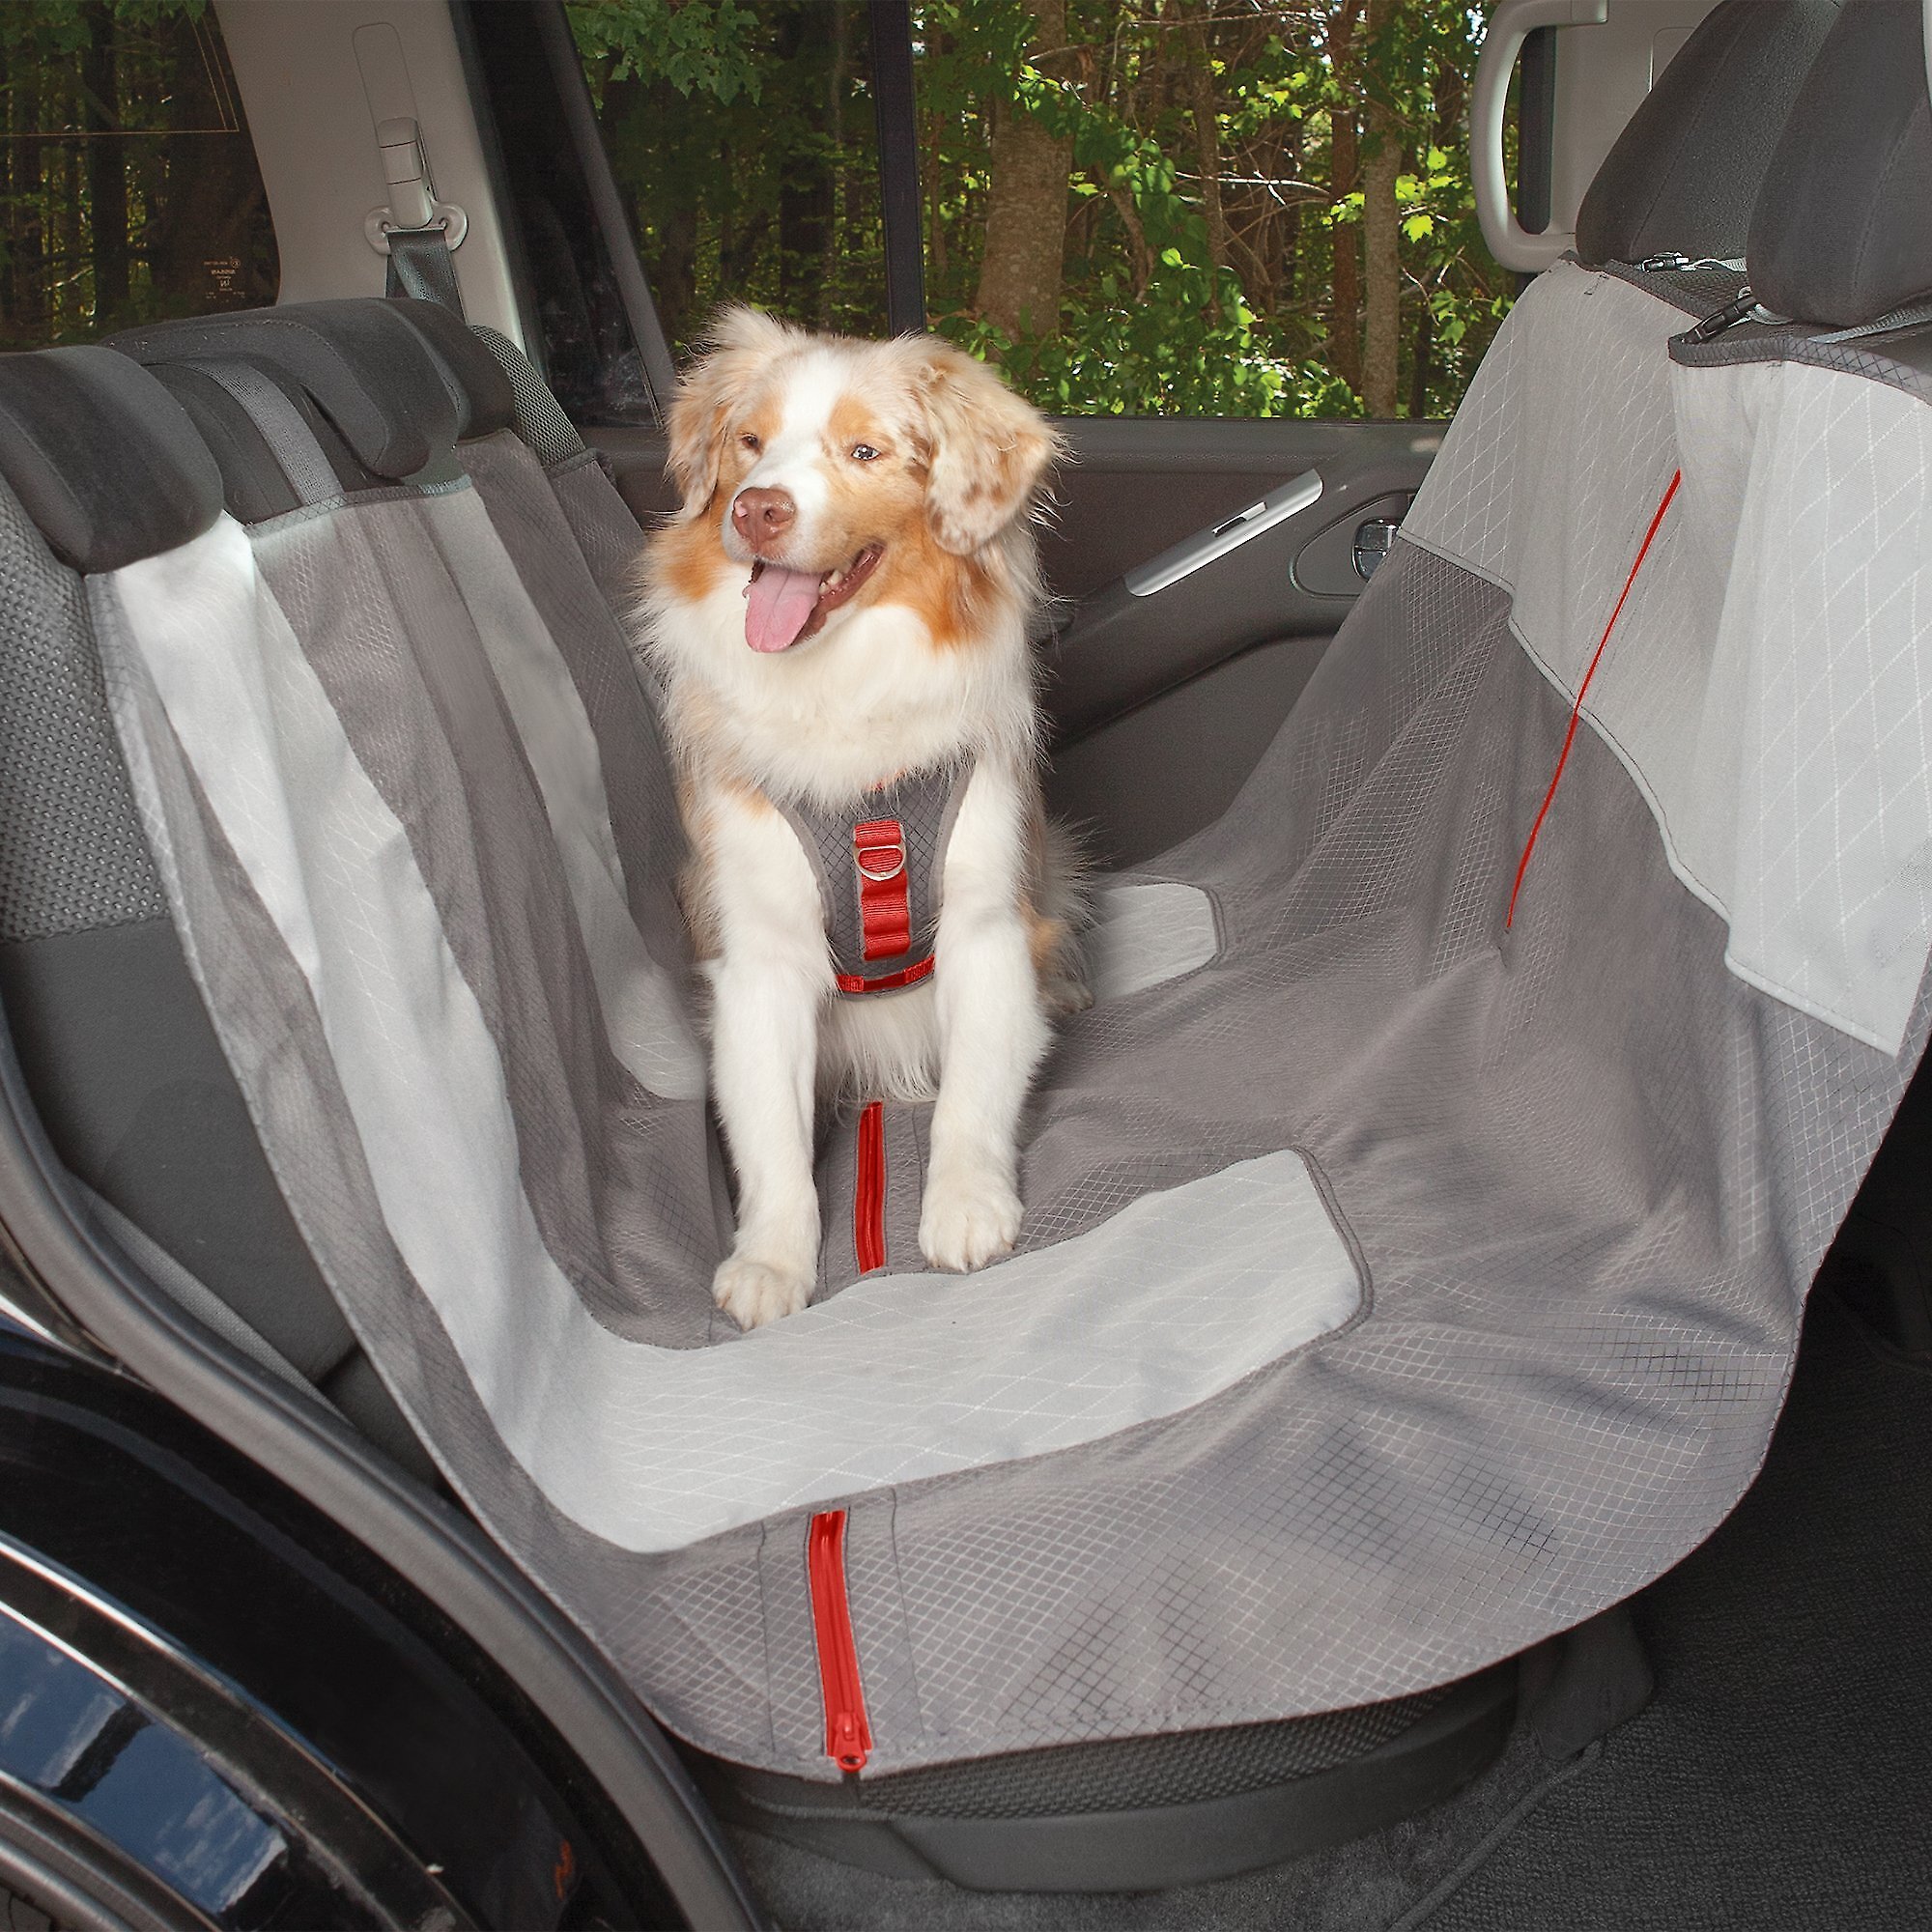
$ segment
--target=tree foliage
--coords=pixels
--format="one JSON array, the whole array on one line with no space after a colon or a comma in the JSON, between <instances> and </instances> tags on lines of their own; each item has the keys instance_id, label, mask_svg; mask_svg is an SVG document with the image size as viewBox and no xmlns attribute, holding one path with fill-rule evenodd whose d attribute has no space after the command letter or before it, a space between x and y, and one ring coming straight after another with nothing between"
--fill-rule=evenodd
<instances>
[{"instance_id":1,"label":"tree foliage","mask_svg":"<svg viewBox=\"0 0 1932 1932\"><path fill-rule=\"evenodd\" d=\"M135 322L273 299L278 277L273 234L234 84L205 0L14 0L0 6L0 345L19 348L78 339Z\"/></svg>"},{"instance_id":2,"label":"tree foliage","mask_svg":"<svg viewBox=\"0 0 1932 1932\"><path fill-rule=\"evenodd\" d=\"M1480 32L1468 6L1446 0L915 0L929 308L937 327L980 355L1000 359L1022 389L1050 410L1115 413L1351 414L1365 411L1364 329L1397 345L1381 375L1387 412L1436 415L1451 410L1513 294L1478 237L1463 122ZM822 327L878 327L884 309L864 10L818 0L592 0L571 9L618 171L673 338L690 342L716 302L736 296ZM1014 202L995 183L999 131L1024 121L1065 156L1064 178L1045 188L1065 230L1058 288L1037 304L988 299L984 268ZM1385 194L1395 274L1364 281L1362 242L1371 193Z\"/></svg>"}]
</instances>

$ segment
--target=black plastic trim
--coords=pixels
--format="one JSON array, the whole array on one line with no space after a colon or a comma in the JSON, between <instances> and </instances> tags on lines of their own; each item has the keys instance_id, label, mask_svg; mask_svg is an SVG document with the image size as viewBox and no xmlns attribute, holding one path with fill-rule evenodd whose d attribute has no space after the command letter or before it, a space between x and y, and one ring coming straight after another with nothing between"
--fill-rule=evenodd
<instances>
[{"instance_id":1,"label":"black plastic trim","mask_svg":"<svg viewBox=\"0 0 1932 1932\"><path fill-rule=\"evenodd\" d=\"M844 1786L808 1786L801 1780L741 1777L724 1801L747 1827L861 1868L903 1878L937 1876L976 1891L1146 1891L1209 1882L1317 1851L1381 1829L1454 1794L1493 1762L1509 1736L1518 1703L1519 1669L1513 1661L1465 1680L1401 1735L1350 1761L1281 1784L1203 1802L1146 1808L1004 1819L929 1816L885 1811L874 1798L862 1810Z\"/></svg>"},{"instance_id":2,"label":"black plastic trim","mask_svg":"<svg viewBox=\"0 0 1932 1932\"><path fill-rule=\"evenodd\" d=\"M640 357L655 412L661 421L677 380L675 366L603 143L587 83L562 0L530 0L535 26L546 55L567 132L583 174L592 208Z\"/></svg>"},{"instance_id":3,"label":"black plastic trim","mask_svg":"<svg viewBox=\"0 0 1932 1932\"><path fill-rule=\"evenodd\" d=\"M1529 234L1546 232L1551 219L1558 29L1543 26L1526 35L1520 56L1516 204L1518 223Z\"/></svg>"},{"instance_id":4,"label":"black plastic trim","mask_svg":"<svg viewBox=\"0 0 1932 1932\"><path fill-rule=\"evenodd\" d=\"M893 334L922 334L927 329L912 17L909 0L869 0L871 61L881 193L889 327Z\"/></svg>"}]
</instances>

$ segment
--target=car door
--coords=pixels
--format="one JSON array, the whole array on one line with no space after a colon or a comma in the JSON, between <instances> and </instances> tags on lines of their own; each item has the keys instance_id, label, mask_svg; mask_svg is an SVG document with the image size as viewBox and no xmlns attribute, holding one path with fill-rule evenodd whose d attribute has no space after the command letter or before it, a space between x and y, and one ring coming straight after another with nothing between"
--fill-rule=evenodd
<instances>
[{"instance_id":1,"label":"car door","mask_svg":"<svg viewBox=\"0 0 1932 1932\"><path fill-rule=\"evenodd\" d=\"M471 7L469 27L521 235L530 307L526 334L546 347L549 377L641 518L672 507L656 408L718 300L751 299L798 321L868 333L916 319L1006 362L1009 378L1052 413L1068 448L1040 534L1052 605L1041 644L1052 744L1050 797L1104 867L1142 864L1227 808L1378 562L1440 443L1443 418L1515 289L1474 240L1463 177L1427 131L1387 129L1413 261L1431 275L1380 320L1400 331L1400 395L1382 420L1366 419L1361 162L1376 45L1346 4L1296 52L1212 21L1201 29L1211 72L1264 55L1283 101L1272 160L1249 138L1260 84L1229 83L1213 105L1227 201L1294 192L1303 263L1268 295L1278 312L1264 330L1236 273L1206 261L1201 227L1151 190L1125 208L1131 235L1164 210L1179 225L1129 289L1091 213L1123 174L1080 132L1071 137L1060 312L1051 329L1000 335L982 296L995 221L985 176L1015 108L1002 75L1034 71L986 9L757 3L746 31L697 64L643 38L622 7L577 14L574 38L559 9ZM1068 14L1073 71L1094 75L1097 33L1141 33L1131 9L1096 5ZM1475 59L1466 18L1451 36L1441 100L1419 94L1409 106L1444 125L1460 110L1454 83ZM1134 134L1142 174L1178 142L1173 113L1150 110ZM1157 33L1140 46L1143 82L1174 87ZM1248 253L1285 241L1248 221ZM1293 97L1312 79L1323 98L1313 115Z\"/></svg>"}]
</instances>

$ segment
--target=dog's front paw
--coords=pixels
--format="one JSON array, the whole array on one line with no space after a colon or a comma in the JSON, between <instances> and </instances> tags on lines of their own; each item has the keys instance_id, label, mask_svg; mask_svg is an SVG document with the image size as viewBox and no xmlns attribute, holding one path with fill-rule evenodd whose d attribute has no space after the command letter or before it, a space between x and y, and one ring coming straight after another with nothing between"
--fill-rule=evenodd
<instances>
[{"instance_id":1,"label":"dog's front paw","mask_svg":"<svg viewBox=\"0 0 1932 1932\"><path fill-rule=\"evenodd\" d=\"M712 1284L715 1303L747 1331L798 1312L806 1306L815 1282L810 1272L734 1253L718 1267Z\"/></svg>"},{"instance_id":2,"label":"dog's front paw","mask_svg":"<svg viewBox=\"0 0 1932 1932\"><path fill-rule=\"evenodd\" d=\"M1009 1252L1020 1228L1023 1208L1012 1185L991 1173L969 1171L953 1175L935 1175L928 1179L923 1204L919 1236L922 1251L932 1266L952 1271L972 1271Z\"/></svg>"}]
</instances>

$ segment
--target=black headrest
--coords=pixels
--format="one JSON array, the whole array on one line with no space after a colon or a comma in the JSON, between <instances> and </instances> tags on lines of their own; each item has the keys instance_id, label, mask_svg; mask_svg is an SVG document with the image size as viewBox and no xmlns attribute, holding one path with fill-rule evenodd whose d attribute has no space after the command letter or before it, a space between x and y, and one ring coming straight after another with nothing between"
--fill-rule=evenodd
<instances>
[{"instance_id":1,"label":"black headrest","mask_svg":"<svg viewBox=\"0 0 1932 1932\"><path fill-rule=\"evenodd\" d=\"M416 332L452 384L460 404L459 440L481 437L515 425L518 403L509 377L481 339L452 312L427 300L401 297L391 298L390 307Z\"/></svg>"},{"instance_id":2,"label":"black headrest","mask_svg":"<svg viewBox=\"0 0 1932 1932\"><path fill-rule=\"evenodd\" d=\"M222 508L222 482L213 461L181 408L146 371L106 349L87 346L0 356L0 470L59 558L81 572L103 572L176 548L213 526Z\"/></svg>"},{"instance_id":3,"label":"black headrest","mask_svg":"<svg viewBox=\"0 0 1932 1932\"><path fill-rule=\"evenodd\" d=\"M1668 64L1597 171L1577 214L1577 252L1586 263L1635 262L1662 252L1733 261L1743 255L1752 213L1775 147L1812 61L1838 13L1838 0L1720 0Z\"/></svg>"},{"instance_id":4,"label":"black headrest","mask_svg":"<svg viewBox=\"0 0 1932 1932\"><path fill-rule=\"evenodd\" d=\"M145 364L241 357L275 369L292 379L337 429L358 462L379 477L406 479L450 452L459 431L459 400L421 335L396 313L397 304L379 298L357 298L288 305L165 323L110 337L112 347Z\"/></svg>"},{"instance_id":5,"label":"black headrest","mask_svg":"<svg viewBox=\"0 0 1932 1932\"><path fill-rule=\"evenodd\" d=\"M1836 327L1860 326L1932 297L1932 122L1920 0L1848 0L1813 64L1771 162L1748 233L1747 278L1760 302L1775 313Z\"/></svg>"}]
</instances>

